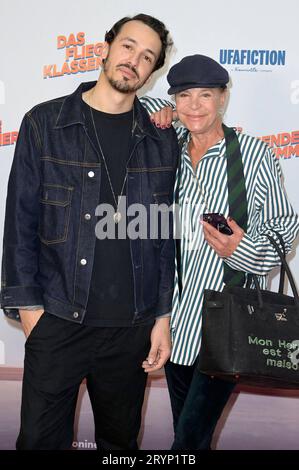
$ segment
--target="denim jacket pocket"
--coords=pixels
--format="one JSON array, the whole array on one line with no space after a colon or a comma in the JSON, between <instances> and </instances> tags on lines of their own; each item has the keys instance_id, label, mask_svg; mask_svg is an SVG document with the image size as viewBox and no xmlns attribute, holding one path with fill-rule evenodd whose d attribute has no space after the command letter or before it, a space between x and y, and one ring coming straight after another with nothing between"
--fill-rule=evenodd
<instances>
[{"instance_id":1,"label":"denim jacket pocket","mask_svg":"<svg viewBox=\"0 0 299 470\"><path fill-rule=\"evenodd\" d=\"M46 244L54 244L63 242L67 240L70 217L71 203L73 187L69 187L55 184L43 184L41 193L40 206L39 236L41 241Z\"/></svg>"},{"instance_id":2,"label":"denim jacket pocket","mask_svg":"<svg viewBox=\"0 0 299 470\"><path fill-rule=\"evenodd\" d=\"M153 243L155 247L159 248L163 239L167 238L167 233L169 236L170 222L169 214L170 208L170 201L169 192L163 191L153 193L154 205L156 206L156 210L154 211L155 217L155 221L151 221L151 223L154 223L157 228L156 233L157 236L153 239Z\"/></svg>"}]
</instances>

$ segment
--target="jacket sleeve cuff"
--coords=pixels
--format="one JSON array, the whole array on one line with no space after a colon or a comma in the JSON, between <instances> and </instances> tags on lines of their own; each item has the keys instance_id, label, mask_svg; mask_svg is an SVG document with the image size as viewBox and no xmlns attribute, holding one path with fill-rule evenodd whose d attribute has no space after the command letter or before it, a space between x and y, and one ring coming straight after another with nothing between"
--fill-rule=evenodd
<instances>
[{"instance_id":1,"label":"jacket sleeve cuff","mask_svg":"<svg viewBox=\"0 0 299 470\"><path fill-rule=\"evenodd\" d=\"M168 312L168 313L156 316L156 319L165 318L170 317L171 316L171 312Z\"/></svg>"},{"instance_id":2,"label":"jacket sleeve cuff","mask_svg":"<svg viewBox=\"0 0 299 470\"><path fill-rule=\"evenodd\" d=\"M255 241L245 233L237 248L231 256L223 260L233 269L249 273L260 275L268 275L273 268L279 264L279 258L267 239L263 243L262 237Z\"/></svg>"},{"instance_id":3,"label":"jacket sleeve cuff","mask_svg":"<svg viewBox=\"0 0 299 470\"><path fill-rule=\"evenodd\" d=\"M170 290L160 295L158 302L156 306L156 310L158 313L156 317L167 316L168 316L169 312L171 312L172 308L173 289L170 289Z\"/></svg>"},{"instance_id":4,"label":"jacket sleeve cuff","mask_svg":"<svg viewBox=\"0 0 299 470\"><path fill-rule=\"evenodd\" d=\"M13 308L17 308L19 309L31 311L43 309L45 307L42 305L31 305L29 306L16 306Z\"/></svg>"},{"instance_id":5,"label":"jacket sleeve cuff","mask_svg":"<svg viewBox=\"0 0 299 470\"><path fill-rule=\"evenodd\" d=\"M43 292L41 288L37 286L30 286L26 287L20 286L15 286L11 287L6 287L2 289L1 294L1 307L6 315L10 318L14 319L19 320L19 306L25 306L43 305Z\"/></svg>"}]
</instances>

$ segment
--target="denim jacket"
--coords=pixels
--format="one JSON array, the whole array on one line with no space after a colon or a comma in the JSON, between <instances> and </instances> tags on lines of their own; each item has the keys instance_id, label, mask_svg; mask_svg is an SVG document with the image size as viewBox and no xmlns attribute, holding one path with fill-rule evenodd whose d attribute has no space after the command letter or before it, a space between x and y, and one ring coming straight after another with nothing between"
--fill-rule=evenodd
<instances>
[{"instance_id":1,"label":"denim jacket","mask_svg":"<svg viewBox=\"0 0 299 470\"><path fill-rule=\"evenodd\" d=\"M43 305L46 311L65 319L80 323L84 320L92 272L96 238L95 233L96 222L95 209L99 201L102 165L100 157L86 129L84 111L82 104L82 93L94 86L95 82L80 85L73 94L37 105L25 115L21 126L8 185L3 248L1 306L8 317L19 319L17 306ZM151 204L172 204L174 183L179 149L175 132L172 128L162 131L153 126L146 111L136 97L134 104L134 131L132 141L132 150L127 166L127 206L136 203L142 204L148 209ZM131 239L130 244L134 283L135 308L133 324L171 312L173 290L175 249L171 221L170 238L164 239L160 235L158 239Z\"/></svg>"}]
</instances>

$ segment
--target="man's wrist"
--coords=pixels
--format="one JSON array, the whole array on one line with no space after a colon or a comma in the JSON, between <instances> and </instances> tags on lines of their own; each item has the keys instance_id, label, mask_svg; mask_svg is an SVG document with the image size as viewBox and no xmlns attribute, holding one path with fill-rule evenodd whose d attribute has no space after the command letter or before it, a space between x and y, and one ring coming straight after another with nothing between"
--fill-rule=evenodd
<instances>
[{"instance_id":1,"label":"man's wrist","mask_svg":"<svg viewBox=\"0 0 299 470\"><path fill-rule=\"evenodd\" d=\"M171 314L167 314L157 317L156 318L156 323L163 323L169 325L171 316Z\"/></svg>"}]
</instances>

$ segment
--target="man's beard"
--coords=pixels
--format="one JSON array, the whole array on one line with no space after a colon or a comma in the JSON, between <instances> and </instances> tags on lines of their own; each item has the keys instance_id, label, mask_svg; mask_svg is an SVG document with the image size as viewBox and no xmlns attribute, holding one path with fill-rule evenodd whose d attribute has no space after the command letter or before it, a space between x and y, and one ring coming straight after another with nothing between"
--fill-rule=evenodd
<instances>
[{"instance_id":1,"label":"man's beard","mask_svg":"<svg viewBox=\"0 0 299 470\"><path fill-rule=\"evenodd\" d=\"M127 94L134 92L135 92L143 85L137 84L134 86L132 86L124 81L119 80L115 80L110 77L107 74L107 79L111 86L116 90L122 93Z\"/></svg>"},{"instance_id":2,"label":"man's beard","mask_svg":"<svg viewBox=\"0 0 299 470\"><path fill-rule=\"evenodd\" d=\"M118 91L122 93L127 94L132 93L137 91L143 86L144 82L142 83L136 83L138 84L132 86L127 82L130 80L125 77L121 80L115 80L110 76L109 75L109 67L107 67L107 58L103 65L103 71L106 75L108 81L112 87L113 88ZM126 67L131 70L136 74L137 78L139 78L137 72L131 67L127 64L122 64L120 65Z\"/></svg>"}]
</instances>

